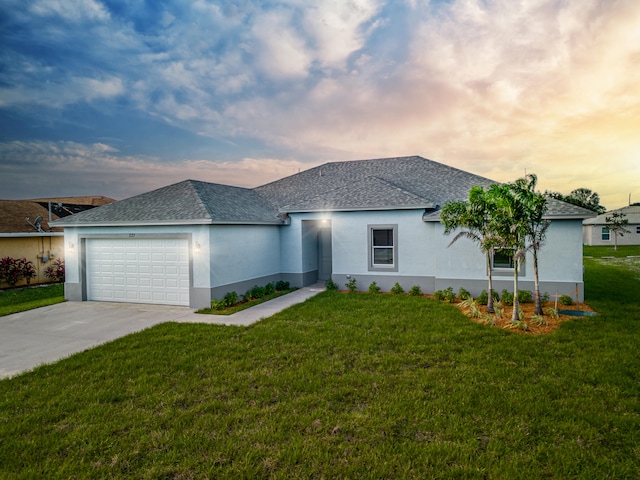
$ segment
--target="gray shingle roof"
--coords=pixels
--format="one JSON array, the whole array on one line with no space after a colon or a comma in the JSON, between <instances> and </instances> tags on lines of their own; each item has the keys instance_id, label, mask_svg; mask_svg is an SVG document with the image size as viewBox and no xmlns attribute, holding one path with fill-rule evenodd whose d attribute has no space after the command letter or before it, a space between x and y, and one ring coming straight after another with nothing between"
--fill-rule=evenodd
<instances>
[{"instance_id":1,"label":"gray shingle roof","mask_svg":"<svg viewBox=\"0 0 640 480\"><path fill-rule=\"evenodd\" d=\"M630 225L640 224L640 205L632 205L618 209L609 211L584 221L583 224L588 225L602 225L606 224L606 217L611 217L614 212L624 214Z\"/></svg>"},{"instance_id":2,"label":"gray shingle roof","mask_svg":"<svg viewBox=\"0 0 640 480\"><path fill-rule=\"evenodd\" d=\"M282 212L342 209L348 210L353 208L370 209L418 208L433 207L455 199L466 199L470 188L475 185L490 186L494 181L436 162L417 156L328 163L254 189Z\"/></svg>"},{"instance_id":3,"label":"gray shingle roof","mask_svg":"<svg viewBox=\"0 0 640 480\"><path fill-rule=\"evenodd\" d=\"M470 189L477 185L487 188L495 181L417 156L405 157L328 163L259 187L252 189L188 180L72 216L55 222L59 226L87 225L229 223L261 223L282 224L281 214L314 211L386 210L395 209L436 209L452 200L466 200ZM589 211L564 202L554 200L549 202L549 217L584 218L591 216ZM425 215L425 220L437 221L439 215Z\"/></svg>"},{"instance_id":4,"label":"gray shingle roof","mask_svg":"<svg viewBox=\"0 0 640 480\"><path fill-rule=\"evenodd\" d=\"M57 225L66 226L93 224L125 224L138 223L142 224L177 223L187 224L200 223L283 223L277 217L276 212L257 193L250 189L190 180L181 182L69 217L56 222Z\"/></svg>"}]
</instances>

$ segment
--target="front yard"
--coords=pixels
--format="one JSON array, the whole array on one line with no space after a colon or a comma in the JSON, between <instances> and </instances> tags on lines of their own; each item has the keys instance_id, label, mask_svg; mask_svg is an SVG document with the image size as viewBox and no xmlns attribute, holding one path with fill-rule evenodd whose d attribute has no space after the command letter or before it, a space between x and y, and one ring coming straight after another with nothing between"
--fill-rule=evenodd
<instances>
[{"instance_id":1,"label":"front yard","mask_svg":"<svg viewBox=\"0 0 640 480\"><path fill-rule=\"evenodd\" d=\"M9 478L382 478L636 478L640 477L640 281L636 261L613 263L611 259L585 258L586 301L598 312L598 316L565 321L554 334L526 336L472 322L451 305L417 297L326 292L248 328L166 323L17 377L0 381L0 477Z\"/></svg>"}]
</instances>

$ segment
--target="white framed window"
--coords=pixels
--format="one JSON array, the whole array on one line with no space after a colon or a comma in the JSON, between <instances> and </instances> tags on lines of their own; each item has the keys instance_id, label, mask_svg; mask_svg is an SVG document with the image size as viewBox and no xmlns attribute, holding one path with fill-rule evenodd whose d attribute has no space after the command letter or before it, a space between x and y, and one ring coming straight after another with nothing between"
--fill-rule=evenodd
<instances>
[{"instance_id":1,"label":"white framed window","mask_svg":"<svg viewBox=\"0 0 640 480\"><path fill-rule=\"evenodd\" d=\"M514 270L514 250L510 248L497 248L493 250L492 261L492 269L505 269Z\"/></svg>"},{"instance_id":2,"label":"white framed window","mask_svg":"<svg viewBox=\"0 0 640 480\"><path fill-rule=\"evenodd\" d=\"M398 271L398 229L397 225L368 225L368 229L369 271Z\"/></svg>"},{"instance_id":3,"label":"white framed window","mask_svg":"<svg viewBox=\"0 0 640 480\"><path fill-rule=\"evenodd\" d=\"M601 240L604 241L609 241L610 239L610 231L608 227L602 227L601 236Z\"/></svg>"}]
</instances>

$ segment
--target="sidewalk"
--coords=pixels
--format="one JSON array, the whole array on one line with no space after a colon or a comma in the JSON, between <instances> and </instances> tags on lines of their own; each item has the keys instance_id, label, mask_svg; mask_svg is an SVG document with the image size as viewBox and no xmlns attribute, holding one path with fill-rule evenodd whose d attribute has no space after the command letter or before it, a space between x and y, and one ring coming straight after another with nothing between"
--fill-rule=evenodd
<instances>
[{"instance_id":1,"label":"sidewalk","mask_svg":"<svg viewBox=\"0 0 640 480\"><path fill-rule=\"evenodd\" d=\"M301 288L291 293L276 298L263 303L230 315L215 315L190 313L174 320L175 322L194 323L219 324L229 325L244 326L250 325L264 318L267 318L295 304L303 302L308 299L325 290L325 285L318 283L313 285Z\"/></svg>"}]
</instances>

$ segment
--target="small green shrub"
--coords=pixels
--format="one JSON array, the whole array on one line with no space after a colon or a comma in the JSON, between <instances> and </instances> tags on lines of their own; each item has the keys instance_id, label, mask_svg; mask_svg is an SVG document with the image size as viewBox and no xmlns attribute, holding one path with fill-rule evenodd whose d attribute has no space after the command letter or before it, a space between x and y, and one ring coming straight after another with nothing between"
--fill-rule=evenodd
<instances>
[{"instance_id":1,"label":"small green shrub","mask_svg":"<svg viewBox=\"0 0 640 480\"><path fill-rule=\"evenodd\" d=\"M472 318L480 318L482 315L477 303L471 296L458 304L459 307L464 308L468 310L468 315Z\"/></svg>"},{"instance_id":2,"label":"small green shrub","mask_svg":"<svg viewBox=\"0 0 640 480\"><path fill-rule=\"evenodd\" d=\"M224 299L220 300L216 299L212 299L214 300L211 300L211 306L212 310L223 310L227 307L226 303Z\"/></svg>"},{"instance_id":3,"label":"small green shrub","mask_svg":"<svg viewBox=\"0 0 640 480\"><path fill-rule=\"evenodd\" d=\"M460 287L458 294L458 298L462 301L472 298L470 292L465 289L462 287Z\"/></svg>"},{"instance_id":4,"label":"small green shrub","mask_svg":"<svg viewBox=\"0 0 640 480\"><path fill-rule=\"evenodd\" d=\"M224 297L223 301L225 305L225 307L230 307L238 303L238 297L237 292L233 291L232 292L228 292Z\"/></svg>"},{"instance_id":5,"label":"small green shrub","mask_svg":"<svg viewBox=\"0 0 640 480\"><path fill-rule=\"evenodd\" d=\"M441 290L436 290L433 295L436 300L443 301L445 298L444 292Z\"/></svg>"},{"instance_id":6,"label":"small green shrub","mask_svg":"<svg viewBox=\"0 0 640 480\"><path fill-rule=\"evenodd\" d=\"M404 293L404 290L402 286L397 282L396 282L390 291L394 294L400 294Z\"/></svg>"},{"instance_id":7,"label":"small green shrub","mask_svg":"<svg viewBox=\"0 0 640 480\"><path fill-rule=\"evenodd\" d=\"M409 291L409 295L412 296L419 296L422 294L421 289L418 285L413 285Z\"/></svg>"},{"instance_id":8,"label":"small green shrub","mask_svg":"<svg viewBox=\"0 0 640 480\"><path fill-rule=\"evenodd\" d=\"M452 287L448 287L443 291L444 295L444 299L449 303L454 303L456 298Z\"/></svg>"},{"instance_id":9,"label":"small green shrub","mask_svg":"<svg viewBox=\"0 0 640 480\"><path fill-rule=\"evenodd\" d=\"M568 295L562 295L558 300L560 304L568 306L573 304L573 302L572 298Z\"/></svg>"},{"instance_id":10,"label":"small green shrub","mask_svg":"<svg viewBox=\"0 0 640 480\"><path fill-rule=\"evenodd\" d=\"M502 303L499 299L494 302L494 313L497 318L502 318L504 314L504 308Z\"/></svg>"},{"instance_id":11,"label":"small green shrub","mask_svg":"<svg viewBox=\"0 0 640 480\"><path fill-rule=\"evenodd\" d=\"M350 293L354 293L358 291L357 282L356 278L354 277L352 277L345 285L349 291Z\"/></svg>"},{"instance_id":12,"label":"small green shrub","mask_svg":"<svg viewBox=\"0 0 640 480\"><path fill-rule=\"evenodd\" d=\"M251 294L252 298L257 299L263 298L265 295L265 288L257 285L255 285L251 290Z\"/></svg>"},{"instance_id":13,"label":"small green shrub","mask_svg":"<svg viewBox=\"0 0 640 480\"><path fill-rule=\"evenodd\" d=\"M369 285L368 290L368 292L372 294L380 293L381 289L380 286L377 285L376 281L374 281Z\"/></svg>"},{"instance_id":14,"label":"small green shrub","mask_svg":"<svg viewBox=\"0 0 640 480\"><path fill-rule=\"evenodd\" d=\"M548 322L544 316L538 314L534 314L531 318L531 319L537 326L548 325Z\"/></svg>"},{"instance_id":15,"label":"small green shrub","mask_svg":"<svg viewBox=\"0 0 640 480\"><path fill-rule=\"evenodd\" d=\"M487 290L483 290L480 295L476 298L476 301L481 305L487 305L488 303L488 294ZM499 295L497 291L493 290L493 295L494 301L498 301L499 299Z\"/></svg>"},{"instance_id":16,"label":"small green shrub","mask_svg":"<svg viewBox=\"0 0 640 480\"><path fill-rule=\"evenodd\" d=\"M243 296L242 294L242 300L245 302L249 302L253 300L252 290L248 290Z\"/></svg>"},{"instance_id":17,"label":"small green shrub","mask_svg":"<svg viewBox=\"0 0 640 480\"><path fill-rule=\"evenodd\" d=\"M264 286L265 295L273 295L271 294L275 293L275 287L274 283L269 283Z\"/></svg>"},{"instance_id":18,"label":"small green shrub","mask_svg":"<svg viewBox=\"0 0 640 480\"><path fill-rule=\"evenodd\" d=\"M514 297L513 293L510 292L505 289L503 289L500 297L502 301L503 304L508 306L512 306L514 301Z\"/></svg>"},{"instance_id":19,"label":"small green shrub","mask_svg":"<svg viewBox=\"0 0 640 480\"><path fill-rule=\"evenodd\" d=\"M540 295L540 300L542 304L546 303L549 301L550 297L549 293L547 292L545 292Z\"/></svg>"},{"instance_id":20,"label":"small green shrub","mask_svg":"<svg viewBox=\"0 0 640 480\"><path fill-rule=\"evenodd\" d=\"M533 300L534 301L532 292L528 290L518 290L518 299L520 303L533 303Z\"/></svg>"},{"instance_id":21,"label":"small green shrub","mask_svg":"<svg viewBox=\"0 0 640 480\"><path fill-rule=\"evenodd\" d=\"M527 323L521 320L518 320L510 322L503 328L512 329L520 329L524 331L528 330L528 326Z\"/></svg>"},{"instance_id":22,"label":"small green shrub","mask_svg":"<svg viewBox=\"0 0 640 480\"><path fill-rule=\"evenodd\" d=\"M559 314L557 310L555 308L549 307L545 310L546 315L547 315L554 319L558 319L559 318Z\"/></svg>"},{"instance_id":23,"label":"small green shrub","mask_svg":"<svg viewBox=\"0 0 640 480\"><path fill-rule=\"evenodd\" d=\"M276 281L275 288L278 291L290 290L290 283L287 281L283 281L281 280L277 282Z\"/></svg>"},{"instance_id":24,"label":"small green shrub","mask_svg":"<svg viewBox=\"0 0 640 480\"><path fill-rule=\"evenodd\" d=\"M331 291L337 291L338 289L338 284L333 281L332 279L328 279L325 283L325 286L326 290Z\"/></svg>"}]
</instances>

